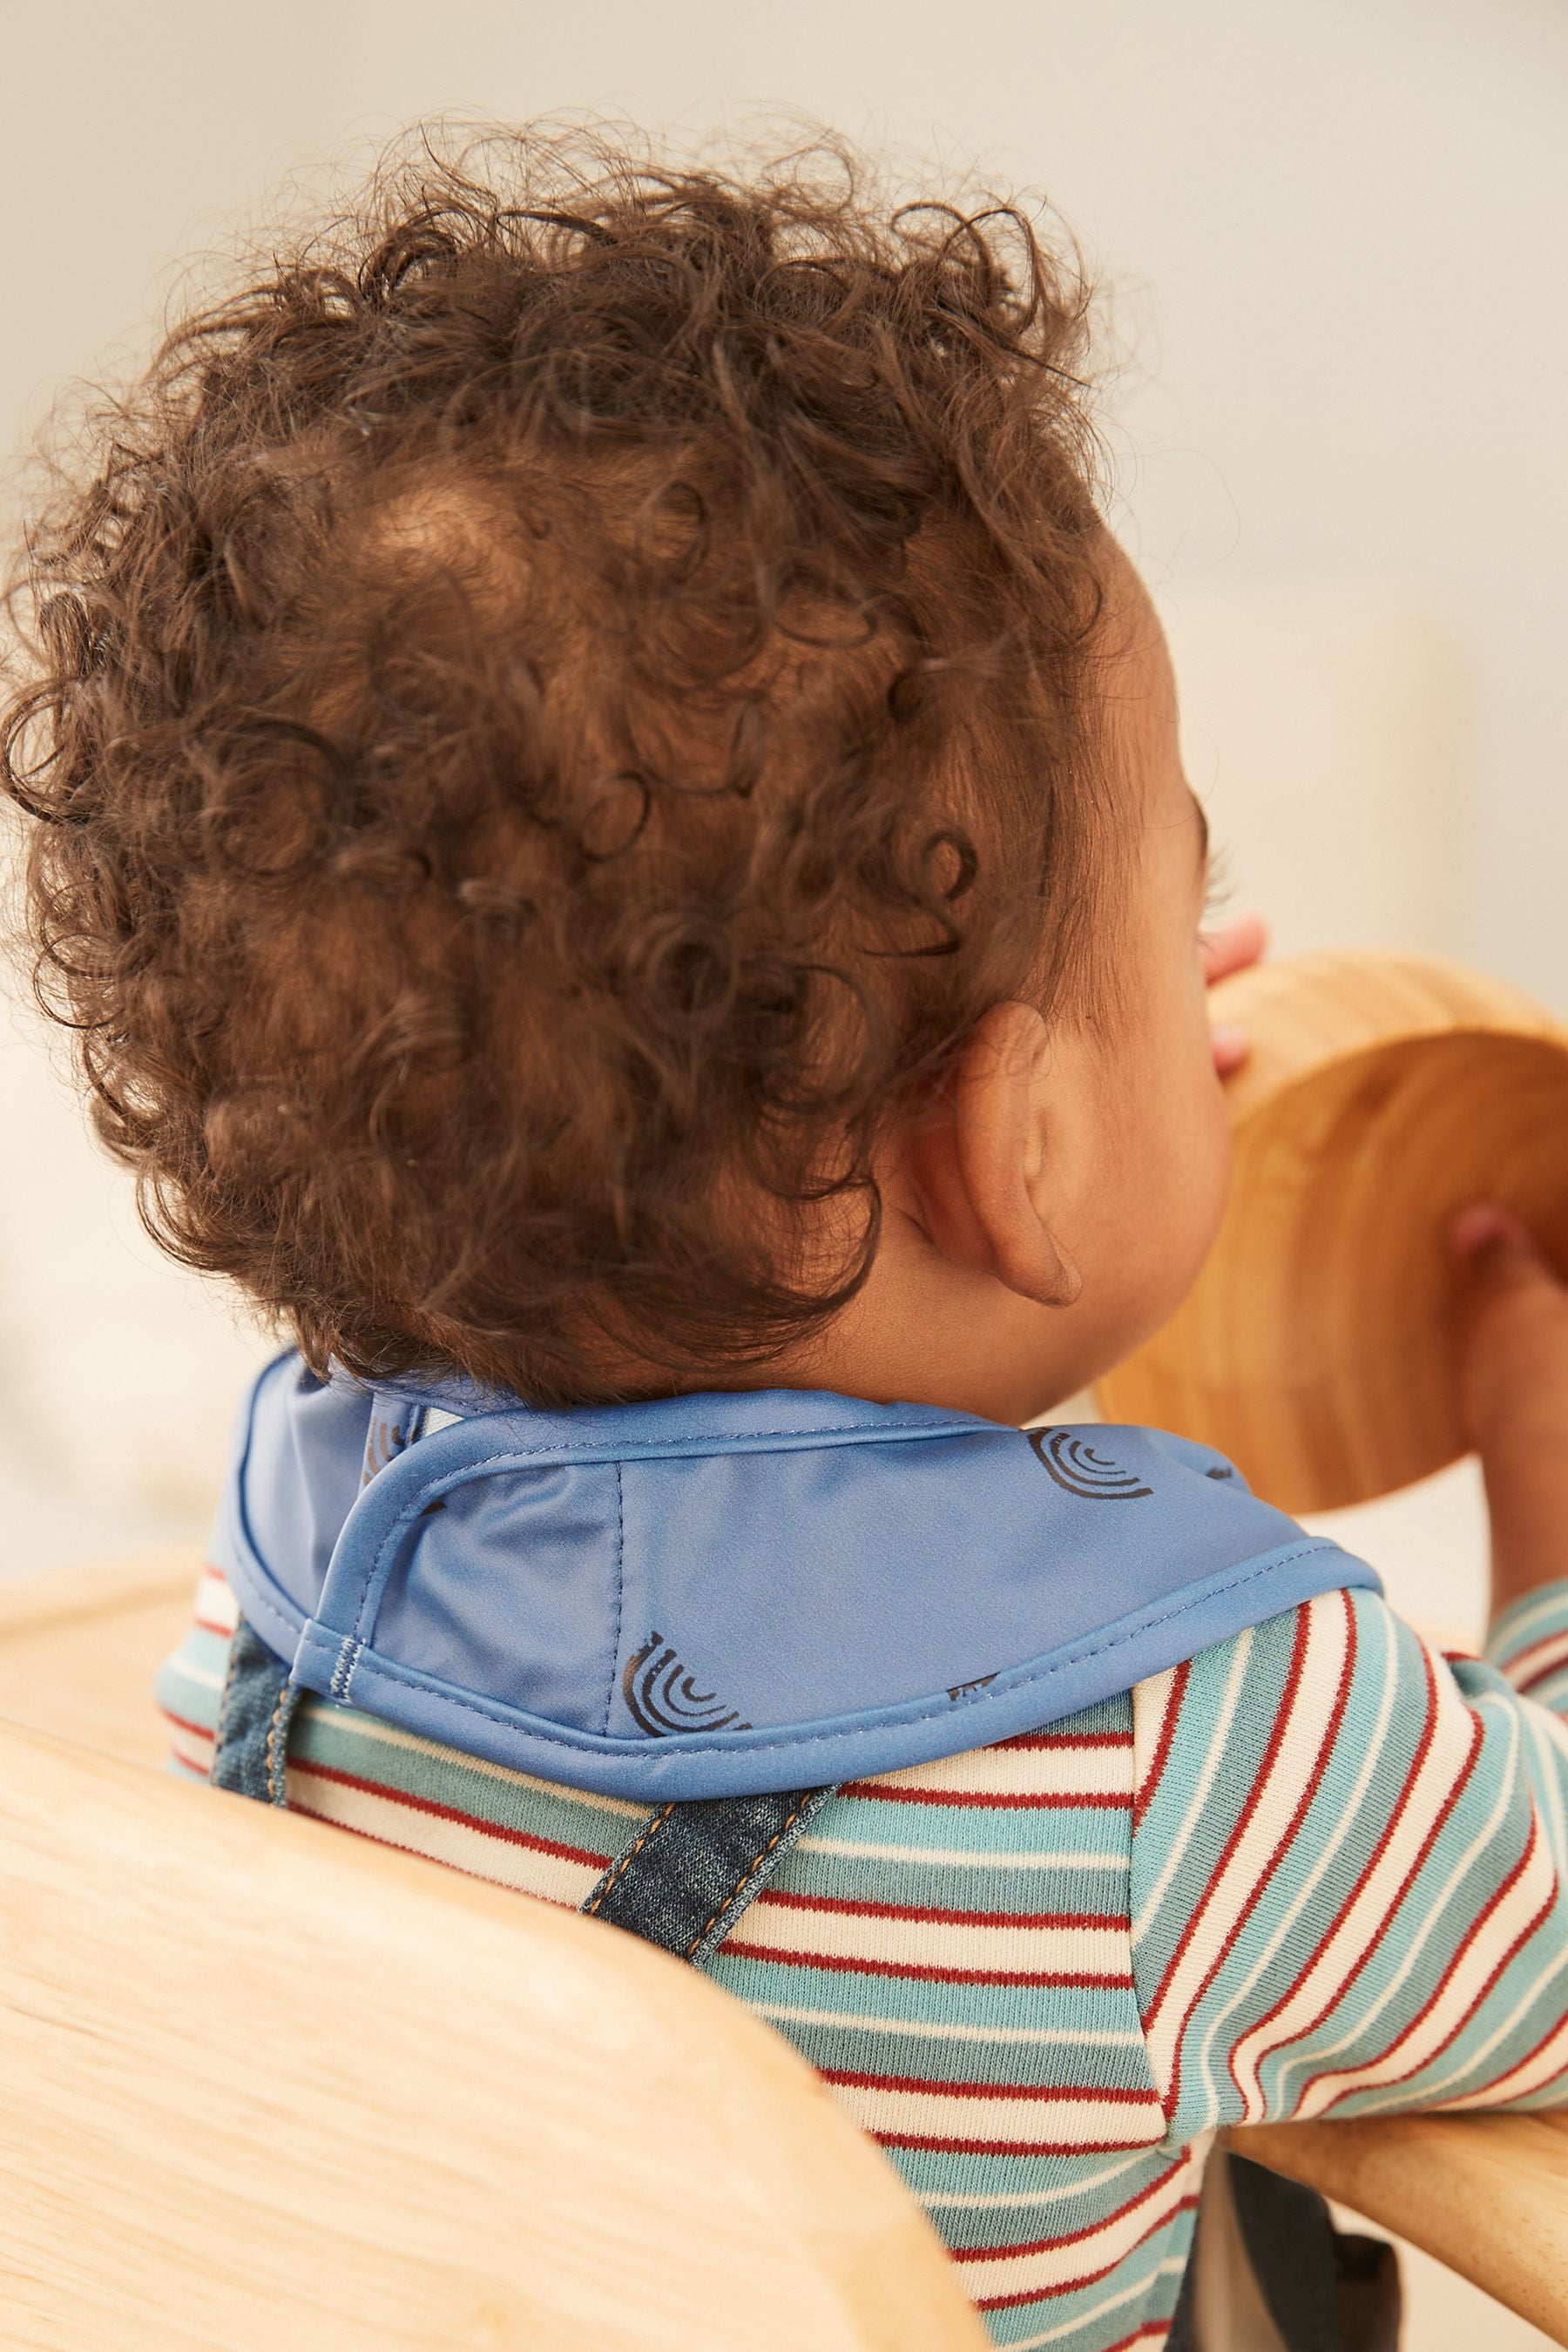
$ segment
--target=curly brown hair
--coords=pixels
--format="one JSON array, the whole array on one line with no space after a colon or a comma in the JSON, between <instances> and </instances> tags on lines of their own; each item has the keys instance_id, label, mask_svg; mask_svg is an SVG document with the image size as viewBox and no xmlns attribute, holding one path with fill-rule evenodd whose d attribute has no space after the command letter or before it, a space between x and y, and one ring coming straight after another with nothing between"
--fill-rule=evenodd
<instances>
[{"instance_id":1,"label":"curly brown hair","mask_svg":"<svg viewBox=\"0 0 1568 2352\"><path fill-rule=\"evenodd\" d=\"M427 132L383 164L364 198L173 329L131 393L99 404L28 534L10 589L22 655L4 706L5 786L31 824L26 921L42 1000L76 1031L99 1136L134 1170L149 1229L180 1260L231 1277L293 1329L308 1362L384 1378L441 1366L551 1405L740 1378L812 1334L856 1292L878 1244L874 1155L891 1113L937 1084L984 1008L1025 989L1047 1004L1082 980L1100 856L1082 684L1100 593L1095 442L1083 381L1087 287L1013 205L897 204L837 145L739 173L675 165L596 138L533 129L450 151Z\"/></svg>"}]
</instances>

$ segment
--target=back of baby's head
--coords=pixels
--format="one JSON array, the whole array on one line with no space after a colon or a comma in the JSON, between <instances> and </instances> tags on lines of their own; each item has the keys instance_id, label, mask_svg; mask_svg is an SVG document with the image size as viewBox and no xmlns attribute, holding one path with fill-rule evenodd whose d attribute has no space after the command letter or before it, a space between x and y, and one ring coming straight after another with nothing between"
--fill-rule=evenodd
<instances>
[{"instance_id":1,"label":"back of baby's head","mask_svg":"<svg viewBox=\"0 0 1568 2352\"><path fill-rule=\"evenodd\" d=\"M837 153L733 175L633 162L598 144L521 134L383 171L364 201L174 331L140 386L98 415L19 560L15 606L30 649L7 703L7 787L30 819L27 917L45 998L78 1029L100 1134L138 1172L144 1214L182 1259L233 1277L293 1329L310 1361L382 1376L442 1366L556 1403L742 1374L812 1333L852 1294L876 1245L875 1154L889 1117L940 1078L985 1006L1022 989L1058 1002L1082 976L1095 860L1081 688L1100 544L1080 383L1084 289L1012 208L900 206Z\"/></svg>"}]
</instances>

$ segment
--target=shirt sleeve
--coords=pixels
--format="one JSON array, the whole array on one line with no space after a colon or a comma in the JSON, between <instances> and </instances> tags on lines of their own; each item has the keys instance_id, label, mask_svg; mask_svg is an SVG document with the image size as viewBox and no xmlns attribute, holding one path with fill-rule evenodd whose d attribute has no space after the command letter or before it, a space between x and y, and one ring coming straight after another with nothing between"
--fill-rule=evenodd
<instances>
[{"instance_id":1,"label":"shirt sleeve","mask_svg":"<svg viewBox=\"0 0 1568 2352\"><path fill-rule=\"evenodd\" d=\"M1373 1592L1334 1591L1213 1647L1135 1689L1131 1891L1133 1976L1152 2063L1173 2136L1184 2141L1215 2124L1415 2109L1548 2106L1568 2099L1568 1906L1563 1898L1568 1769L1568 1580L1543 1588L1498 1620L1483 1660L1436 1654Z\"/></svg>"}]
</instances>

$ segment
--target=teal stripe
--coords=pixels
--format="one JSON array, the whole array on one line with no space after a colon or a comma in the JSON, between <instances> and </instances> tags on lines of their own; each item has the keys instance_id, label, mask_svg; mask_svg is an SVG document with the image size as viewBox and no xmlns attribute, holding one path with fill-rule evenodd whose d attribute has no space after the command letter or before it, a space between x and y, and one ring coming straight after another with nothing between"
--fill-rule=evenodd
<instances>
[{"instance_id":1,"label":"teal stripe","mask_svg":"<svg viewBox=\"0 0 1568 2352\"><path fill-rule=\"evenodd\" d=\"M1126 1917L1126 1885L1124 1872L1083 1873L1070 1869L1047 1873L1010 1866L999 1858L987 1857L984 1863L961 1866L927 1863L880 1862L876 1864L876 1900L892 1905L936 1906L1013 1917L1063 1914L1114 1922ZM858 1899L867 1895L868 1864L863 1861L795 1849L773 1883L818 1898ZM831 1805L817 1818L825 1834L834 1834L829 1824L838 1817L838 1807Z\"/></svg>"},{"instance_id":2,"label":"teal stripe","mask_svg":"<svg viewBox=\"0 0 1568 2352\"><path fill-rule=\"evenodd\" d=\"M294 1758L443 1805L493 1825L511 1828L595 1854L615 1853L636 1832L640 1816L610 1811L567 1793L501 1780L450 1751L432 1755L393 1740L367 1739L346 1727L359 1711L310 1696L301 1704L290 1750Z\"/></svg>"},{"instance_id":3,"label":"teal stripe","mask_svg":"<svg viewBox=\"0 0 1568 2352\"><path fill-rule=\"evenodd\" d=\"M1568 1577L1524 1595L1492 1620L1484 1648L1485 1658L1504 1668L1520 1651L1568 1631Z\"/></svg>"},{"instance_id":4,"label":"teal stripe","mask_svg":"<svg viewBox=\"0 0 1568 2352\"><path fill-rule=\"evenodd\" d=\"M1100 2352L1100 2347L1122 2341L1146 2321L1168 2321L1173 2315L1194 2228L1190 2212L1160 2229L1110 2274L1070 2294L1010 2310L984 2314L992 2337L998 2346L1025 2347L1047 2338L1044 2352Z\"/></svg>"},{"instance_id":5,"label":"teal stripe","mask_svg":"<svg viewBox=\"0 0 1568 2352\"><path fill-rule=\"evenodd\" d=\"M771 2020L817 2068L903 2077L917 2075L931 2089L973 2082L1036 2090L1084 2085L1087 2074L1095 2089L1113 2088L1152 2096L1153 2087L1142 2040L1134 2046L1089 2042L1087 2037L1063 2041L947 2039L910 2035L905 2027L849 2026L776 2018Z\"/></svg>"}]
</instances>

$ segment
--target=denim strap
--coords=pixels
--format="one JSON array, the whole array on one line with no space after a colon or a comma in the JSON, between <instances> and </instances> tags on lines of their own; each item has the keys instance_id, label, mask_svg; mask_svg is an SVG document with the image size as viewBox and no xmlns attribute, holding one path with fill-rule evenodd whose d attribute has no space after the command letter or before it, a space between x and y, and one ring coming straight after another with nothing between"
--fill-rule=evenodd
<instances>
[{"instance_id":1,"label":"denim strap","mask_svg":"<svg viewBox=\"0 0 1568 2352\"><path fill-rule=\"evenodd\" d=\"M784 1857L810 1818L835 1790L827 1786L790 1792L666 1804L611 1864L581 1910L632 1932L700 1966L704 1964ZM211 1785L276 1806L285 1806L288 1733L303 1688L290 1682L289 1669L241 1618L235 1634L218 1713Z\"/></svg>"},{"instance_id":2,"label":"denim strap","mask_svg":"<svg viewBox=\"0 0 1568 2352\"><path fill-rule=\"evenodd\" d=\"M830 1786L785 1792L668 1803L653 1815L609 1867L581 1907L583 1912L630 1931L699 1967L703 1966L778 1866L817 1810L836 1792Z\"/></svg>"},{"instance_id":3,"label":"denim strap","mask_svg":"<svg viewBox=\"0 0 1568 2352\"><path fill-rule=\"evenodd\" d=\"M290 1682L289 1670L241 1619L234 1635L218 1712L211 1778L213 1786L280 1807L286 1806L286 1755L289 1727L303 1690Z\"/></svg>"}]
</instances>

